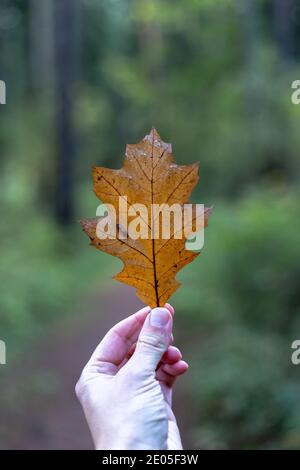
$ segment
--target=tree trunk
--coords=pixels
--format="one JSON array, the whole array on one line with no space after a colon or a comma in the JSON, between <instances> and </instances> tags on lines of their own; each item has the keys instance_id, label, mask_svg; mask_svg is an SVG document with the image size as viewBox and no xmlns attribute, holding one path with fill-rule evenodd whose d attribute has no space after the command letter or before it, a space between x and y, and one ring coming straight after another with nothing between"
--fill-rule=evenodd
<instances>
[{"instance_id":1,"label":"tree trunk","mask_svg":"<svg viewBox=\"0 0 300 470\"><path fill-rule=\"evenodd\" d=\"M55 209L56 219L59 224L63 226L68 226L73 220L74 212L73 189L72 191L74 161L75 157L75 132L73 120L73 101L75 97L74 87L75 81L76 37L76 24L77 0L55 0L55 11L54 15L55 27L55 59L56 81L56 118L57 140L57 178L55 196Z\"/></svg>"},{"instance_id":2,"label":"tree trunk","mask_svg":"<svg viewBox=\"0 0 300 470\"><path fill-rule=\"evenodd\" d=\"M30 48L31 88L40 94L48 94L53 88L54 77L53 76L54 63L53 50L53 4L47 0L42 1L38 0L30 0Z\"/></svg>"},{"instance_id":3,"label":"tree trunk","mask_svg":"<svg viewBox=\"0 0 300 470\"><path fill-rule=\"evenodd\" d=\"M296 49L295 46L295 22L292 16L296 13L295 4L295 0L273 0L274 33L283 57L286 59L294 57Z\"/></svg>"}]
</instances>

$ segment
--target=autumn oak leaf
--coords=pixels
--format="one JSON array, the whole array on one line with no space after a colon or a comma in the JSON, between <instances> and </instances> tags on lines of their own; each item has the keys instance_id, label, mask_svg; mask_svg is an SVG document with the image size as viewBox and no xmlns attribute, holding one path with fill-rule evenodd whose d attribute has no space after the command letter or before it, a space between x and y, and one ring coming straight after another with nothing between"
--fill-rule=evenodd
<instances>
[{"instance_id":1,"label":"autumn oak leaf","mask_svg":"<svg viewBox=\"0 0 300 470\"><path fill-rule=\"evenodd\" d=\"M176 278L177 272L197 257L199 252L186 250L185 244L190 232L197 232L207 226L210 209L204 208L201 214L194 210L186 220L185 227L178 229L175 223L175 217L170 216L171 208L176 206L183 209L187 203L191 193L198 181L198 164L178 165L174 162L171 144L163 142L154 127L140 143L127 145L123 167L117 170L94 166L93 172L94 192L108 210L106 216L80 220L81 225L91 241L91 245L122 260L124 265L122 271L113 278L136 288L136 295L150 307L163 306L180 285ZM131 237L126 224L120 224L120 220L124 221L124 216L128 217L128 224L138 214L138 227L151 236L137 238ZM154 232L153 226L162 225L169 221L169 233L163 237L161 231ZM161 212L155 215L154 206L161 208ZM112 232L110 237L102 236L102 229L106 234ZM142 205L147 212L138 209ZM169 217L163 218L166 213Z\"/></svg>"}]
</instances>

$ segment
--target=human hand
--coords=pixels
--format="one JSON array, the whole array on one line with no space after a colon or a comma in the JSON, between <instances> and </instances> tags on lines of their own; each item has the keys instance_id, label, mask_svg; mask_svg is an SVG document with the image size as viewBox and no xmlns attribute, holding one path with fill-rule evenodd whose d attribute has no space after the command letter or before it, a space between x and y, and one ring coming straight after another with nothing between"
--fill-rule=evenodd
<instances>
[{"instance_id":1,"label":"human hand","mask_svg":"<svg viewBox=\"0 0 300 470\"><path fill-rule=\"evenodd\" d=\"M187 363L181 360L181 352L170 344L173 339L172 330L174 309L167 303L164 308L144 308L115 325L106 335L96 349L84 369L76 386L76 393L82 405L95 445L96 449L130 449L159 450L182 449L180 435L172 409L172 388L176 377L184 373L188 368Z\"/></svg>"}]
</instances>

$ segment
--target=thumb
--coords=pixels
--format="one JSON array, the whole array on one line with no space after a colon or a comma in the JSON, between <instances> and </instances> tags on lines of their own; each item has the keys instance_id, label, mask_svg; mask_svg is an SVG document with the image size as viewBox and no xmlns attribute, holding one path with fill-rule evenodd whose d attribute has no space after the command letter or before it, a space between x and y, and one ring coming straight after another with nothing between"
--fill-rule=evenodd
<instances>
[{"instance_id":1,"label":"thumb","mask_svg":"<svg viewBox=\"0 0 300 470\"><path fill-rule=\"evenodd\" d=\"M173 320L169 310L165 308L154 308L147 317L139 336L134 354L131 359L131 366L136 367L140 370L143 370L149 372L155 372L156 368L160 361L162 356L169 346L172 332Z\"/></svg>"}]
</instances>

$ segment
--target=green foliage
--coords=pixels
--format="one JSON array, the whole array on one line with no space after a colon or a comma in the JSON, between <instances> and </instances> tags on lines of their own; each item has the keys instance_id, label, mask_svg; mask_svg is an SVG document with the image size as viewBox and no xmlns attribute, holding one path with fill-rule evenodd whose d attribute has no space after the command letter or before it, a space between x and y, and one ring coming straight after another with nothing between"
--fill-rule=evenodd
<instances>
[{"instance_id":1,"label":"green foliage","mask_svg":"<svg viewBox=\"0 0 300 470\"><path fill-rule=\"evenodd\" d=\"M234 204L216 203L206 235L205 246L197 262L185 270L181 277L184 286L174 301L180 310L177 318L179 338L185 345L187 355L196 374L190 374L190 393L198 413L191 434L193 445L207 448L300 447L298 392L300 381L295 366L290 365L291 344L299 330L299 265L300 249L297 234L299 230L299 192L289 193L285 191L258 191Z\"/></svg>"},{"instance_id":2,"label":"green foliage","mask_svg":"<svg viewBox=\"0 0 300 470\"><path fill-rule=\"evenodd\" d=\"M70 228L69 233L61 233L55 224L43 213L38 213L34 216L24 214L16 219L13 211L6 219L5 230L1 230L1 240L0 301L0 324L1 338L5 340L9 346L10 361L17 352L22 351L24 345L35 340L49 322L58 321L60 316L65 317L83 294L91 289L100 289L103 284L102 280L104 267L102 255L96 256L93 250L88 250L86 240L77 224ZM105 278L108 279L113 267L106 266Z\"/></svg>"},{"instance_id":3,"label":"green foliage","mask_svg":"<svg viewBox=\"0 0 300 470\"><path fill-rule=\"evenodd\" d=\"M186 439L188 446L229 448L234 447L300 447L299 369L290 363L290 345L300 334L299 244L300 106L291 105L291 83L299 77L299 12L295 5L288 18L278 14L285 0L165 0L89 0L75 3L81 8L77 28L77 82L70 92L78 158L73 163L74 204L77 218L94 215L97 203L92 191L90 166L100 164L115 168L121 166L125 144L137 142L154 124L164 140L172 142L177 163L201 162L199 186L193 200L214 206L201 257L182 272L183 286L172 300L176 308L176 338L192 368L186 380L190 400L183 404L190 412L191 430ZM43 58L43 48L54 57L53 10L40 10L48 28L39 28L30 6L38 3L12 0L0 5L1 79L7 80L7 104L0 109L1 262L0 279L0 333L9 343L11 352L16 353L32 342L46 325L66 314L94 281L95 288L103 288L103 282L114 270L111 259L89 249L76 220L68 230L62 230L55 221L53 204L57 179L57 112L60 108L50 75L56 76L54 62L48 61L49 82L36 84L46 71L34 68ZM294 45L293 53L286 51L291 41Z\"/></svg>"}]
</instances>

